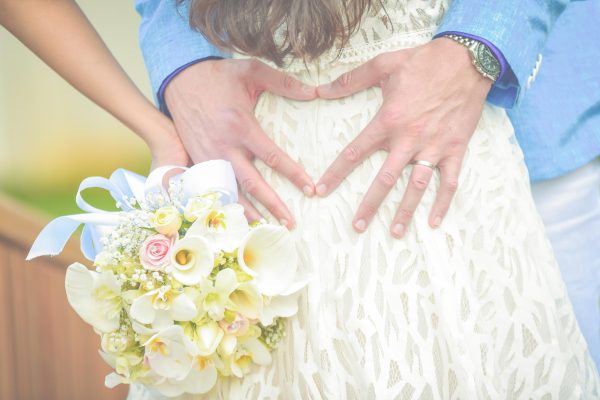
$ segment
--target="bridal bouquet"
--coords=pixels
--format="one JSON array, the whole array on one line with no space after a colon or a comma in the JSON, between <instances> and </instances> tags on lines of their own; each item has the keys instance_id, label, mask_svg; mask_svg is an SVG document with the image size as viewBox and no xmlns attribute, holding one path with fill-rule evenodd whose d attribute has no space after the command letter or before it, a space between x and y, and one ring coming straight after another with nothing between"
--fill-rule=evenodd
<instances>
[{"instance_id":1,"label":"bridal bouquet","mask_svg":"<svg viewBox=\"0 0 600 400\"><path fill-rule=\"evenodd\" d=\"M211 161L194 166L170 181L168 191L163 188L163 178L171 168L159 168L146 179L129 171L117 170L110 179L88 178L79 188L100 187L109 190L121 211L107 212L89 206L78 192L77 201L80 207L89 213L58 218L44 229L34 244L28 258L60 252L69 236L82 223L86 223L82 235L82 250L94 263L95 271L77 263L68 266L65 285L68 301L73 308L101 337L101 356L115 371L106 377L106 386L113 387L120 383L139 382L168 396L206 393L223 377L243 377L253 364L268 365L271 361L271 354L284 334L285 319L296 314L298 296L305 283L298 278L297 252L287 228L262 222L249 225L237 200L236 184L230 165L223 161Z\"/></svg>"}]
</instances>

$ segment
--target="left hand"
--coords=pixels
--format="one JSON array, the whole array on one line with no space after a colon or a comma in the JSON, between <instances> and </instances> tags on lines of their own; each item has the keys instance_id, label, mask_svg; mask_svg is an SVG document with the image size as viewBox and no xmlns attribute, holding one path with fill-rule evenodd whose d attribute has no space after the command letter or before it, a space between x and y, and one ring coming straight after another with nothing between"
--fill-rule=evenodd
<instances>
[{"instance_id":1,"label":"left hand","mask_svg":"<svg viewBox=\"0 0 600 400\"><path fill-rule=\"evenodd\" d=\"M350 72L344 74L330 84L319 86L318 93L320 98L331 99L345 97L373 86L382 87L383 104L374 118L356 138L349 144L329 167L316 185L318 195L325 196L331 193L355 167L377 150L384 150L390 153L363 199L353 219L353 226L359 232L364 232L374 217L383 200L394 186L405 167L412 161L426 160L439 168L441 179L440 187L429 217L429 225L438 228L449 207L451 200L457 189L461 164L469 141L479 121L492 81L482 76L473 66L467 48L447 38L439 38L420 47L381 54ZM426 166L414 165L409 182L390 228L391 234L398 238L403 236L432 176L433 170Z\"/></svg>"}]
</instances>

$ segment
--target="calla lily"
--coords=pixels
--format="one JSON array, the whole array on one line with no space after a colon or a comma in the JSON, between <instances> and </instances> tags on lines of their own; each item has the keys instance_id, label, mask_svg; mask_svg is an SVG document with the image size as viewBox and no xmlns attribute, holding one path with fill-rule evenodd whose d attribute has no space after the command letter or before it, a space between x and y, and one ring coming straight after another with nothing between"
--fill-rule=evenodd
<instances>
[{"instance_id":1,"label":"calla lily","mask_svg":"<svg viewBox=\"0 0 600 400\"><path fill-rule=\"evenodd\" d=\"M203 308L213 320L219 320L223 319L225 310L230 304L230 295L237 289L239 285L237 281L235 272L230 267L219 271L215 278L214 285L208 280L201 283L201 291L204 297L202 301Z\"/></svg>"},{"instance_id":2,"label":"calla lily","mask_svg":"<svg viewBox=\"0 0 600 400\"><path fill-rule=\"evenodd\" d=\"M122 308L121 289L116 277L112 272L106 271L100 273L89 270L82 264L76 263L69 266L66 273L65 286L68 302L82 319L87 323L93 326L97 331L105 333L113 331L119 328L120 320L120 313Z\"/></svg>"},{"instance_id":3,"label":"calla lily","mask_svg":"<svg viewBox=\"0 0 600 400\"><path fill-rule=\"evenodd\" d=\"M174 379L182 379L188 375L197 354L196 347L192 341L185 335L181 326L174 325L159 332L151 337L148 341L144 343L147 360L149 366L153 372L162 377Z\"/></svg>"},{"instance_id":4,"label":"calla lily","mask_svg":"<svg viewBox=\"0 0 600 400\"><path fill-rule=\"evenodd\" d=\"M279 296L268 298L264 301L264 305L261 311L259 318L260 322L264 325L267 326L272 324L275 317L290 317L296 314L298 310L298 298L301 294L301 290L305 287L307 282L301 281L294 284Z\"/></svg>"},{"instance_id":5,"label":"calla lily","mask_svg":"<svg viewBox=\"0 0 600 400\"><path fill-rule=\"evenodd\" d=\"M243 282L229 295L229 308L240 313L246 317L252 319L257 319L262 311L263 301L262 297L259 292L257 286L252 282Z\"/></svg>"},{"instance_id":6,"label":"calla lily","mask_svg":"<svg viewBox=\"0 0 600 400\"><path fill-rule=\"evenodd\" d=\"M214 252L223 251L230 252L234 251L238 246L249 230L249 226L245 216L243 207L239 204L229 204L219 208L213 208L204 215L196 220L189 229L187 235L201 236L208 239Z\"/></svg>"},{"instance_id":7,"label":"calla lily","mask_svg":"<svg viewBox=\"0 0 600 400\"><path fill-rule=\"evenodd\" d=\"M264 225L251 230L245 237L238 250L238 262L243 271L254 277L260 293L267 296L275 296L285 291L295 279L298 266L297 257L297 252L288 229L282 226Z\"/></svg>"},{"instance_id":8,"label":"calla lily","mask_svg":"<svg viewBox=\"0 0 600 400\"><path fill-rule=\"evenodd\" d=\"M191 286L199 283L210 274L214 266L214 255L208 241L203 237L192 235L188 232L184 238L175 243L171 251L171 264L167 270L172 273L173 277L182 284Z\"/></svg>"},{"instance_id":9,"label":"calla lily","mask_svg":"<svg viewBox=\"0 0 600 400\"><path fill-rule=\"evenodd\" d=\"M152 324L154 328L172 325L174 321L190 321L196 316L198 309L192 300L184 293L176 293L167 286L146 293L133 301L130 310L130 315L133 319L142 324Z\"/></svg>"}]
</instances>

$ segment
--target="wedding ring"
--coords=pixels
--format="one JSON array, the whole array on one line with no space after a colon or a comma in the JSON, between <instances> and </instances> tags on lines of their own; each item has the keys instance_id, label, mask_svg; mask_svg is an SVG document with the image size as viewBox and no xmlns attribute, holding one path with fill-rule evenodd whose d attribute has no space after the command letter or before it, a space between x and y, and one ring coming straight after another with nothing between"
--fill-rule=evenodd
<instances>
[{"instance_id":1,"label":"wedding ring","mask_svg":"<svg viewBox=\"0 0 600 400\"><path fill-rule=\"evenodd\" d=\"M427 167L433 170L437 169L435 168L437 167L433 164L427 161L423 160L416 160L411 163L411 164L415 165L419 165Z\"/></svg>"}]
</instances>

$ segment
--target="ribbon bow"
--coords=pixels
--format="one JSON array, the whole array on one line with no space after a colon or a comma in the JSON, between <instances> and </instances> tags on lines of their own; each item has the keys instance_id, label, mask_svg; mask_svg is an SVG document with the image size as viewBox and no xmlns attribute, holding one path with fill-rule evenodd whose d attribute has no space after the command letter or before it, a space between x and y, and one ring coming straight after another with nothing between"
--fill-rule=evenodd
<instances>
[{"instance_id":1,"label":"ribbon bow","mask_svg":"<svg viewBox=\"0 0 600 400\"><path fill-rule=\"evenodd\" d=\"M160 167L151 172L147 178L124 169L118 169L111 174L110 178L96 177L88 177L81 182L76 197L76 204L84 213L59 217L51 221L40 233L34 242L26 259L30 260L43 255L56 255L60 253L68 240L80 225L85 224L80 239L81 250L86 258L93 261L102 248L100 240L106 233L118 225L120 213L134 210L128 199L135 198L139 205L144 201L147 194L157 191L168 197L168 193L163 186L163 181L166 174L175 169L185 171L169 179L170 184L175 181L180 180L182 188L182 197L183 202L194 196L210 192L217 192L221 194L222 204L237 203L237 186L234 173L230 163L223 160L212 160L197 164L189 168L173 166ZM122 211L108 211L93 207L85 201L81 195L82 191L89 188L100 188L108 191Z\"/></svg>"}]
</instances>

